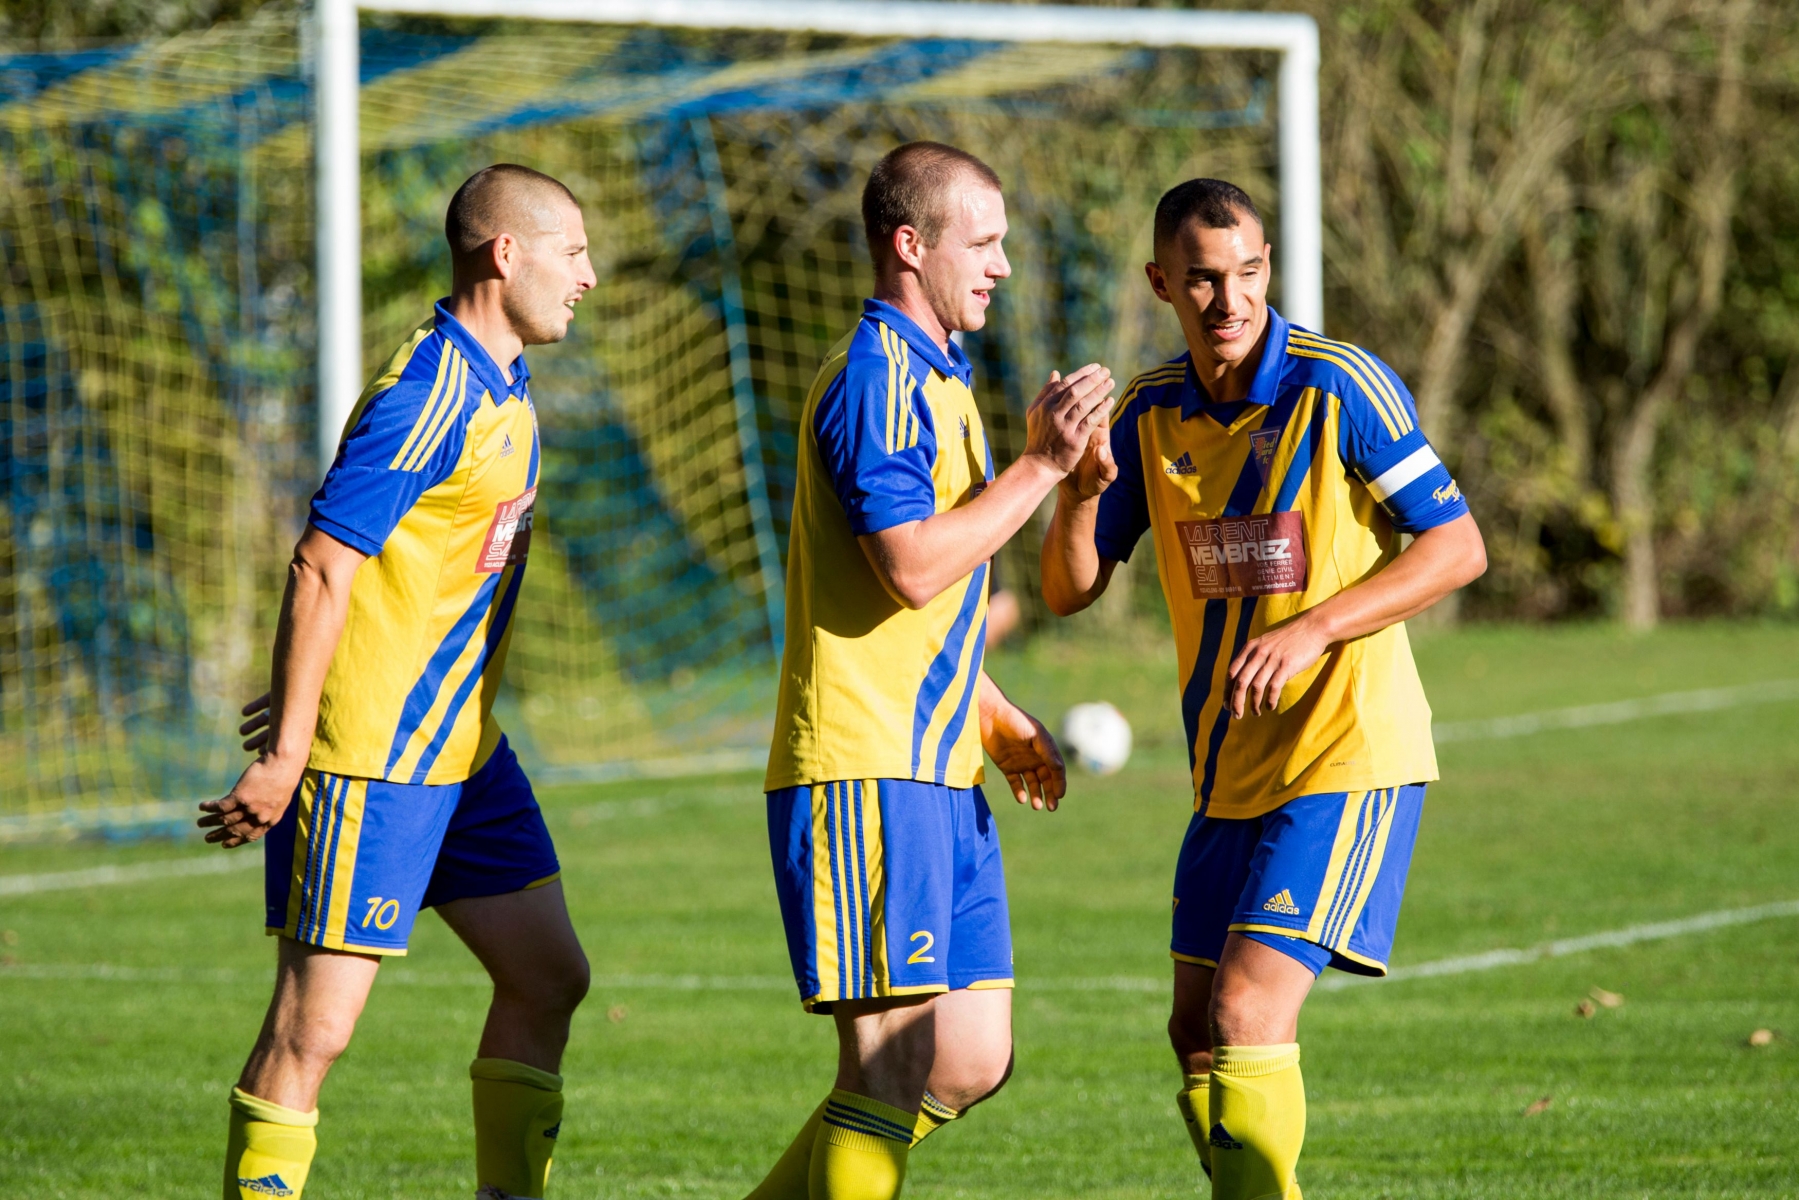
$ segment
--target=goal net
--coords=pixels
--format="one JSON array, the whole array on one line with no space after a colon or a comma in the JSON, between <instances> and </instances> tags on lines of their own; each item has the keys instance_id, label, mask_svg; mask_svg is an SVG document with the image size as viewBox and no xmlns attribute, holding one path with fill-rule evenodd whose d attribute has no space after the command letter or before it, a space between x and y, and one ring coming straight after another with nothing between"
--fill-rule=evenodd
<instances>
[{"instance_id":1,"label":"goal net","mask_svg":"<svg viewBox=\"0 0 1799 1200\"><path fill-rule=\"evenodd\" d=\"M959 144L992 164L1006 185L1013 276L998 289L987 327L965 339L1000 467L1021 449L1024 408L1050 370L1099 359L1123 377L1179 351L1178 333L1141 281L1154 200L1170 182L1207 173L1243 183L1279 229L1273 53L635 26L366 19L360 34L363 362L377 365L448 286L443 208L458 182L489 161L521 161L565 180L584 204L598 277L564 343L529 352L543 447L540 515L498 712L540 781L759 764L770 721L798 416L816 365L857 317L872 274L858 219L860 188L873 161L901 141L926 138ZM225 787L244 760L233 733L236 706L263 689L286 562L318 478L312 81L303 35L289 14L155 43L0 56L0 835L160 817ZM1035 538L1025 534L1003 552L1000 576L1032 607Z\"/></svg>"}]
</instances>

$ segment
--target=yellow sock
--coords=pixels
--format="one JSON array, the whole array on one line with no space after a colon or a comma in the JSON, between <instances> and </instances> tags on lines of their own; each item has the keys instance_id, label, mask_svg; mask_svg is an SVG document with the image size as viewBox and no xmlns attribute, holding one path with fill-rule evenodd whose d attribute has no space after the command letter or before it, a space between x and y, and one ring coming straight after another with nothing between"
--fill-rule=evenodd
<instances>
[{"instance_id":1,"label":"yellow sock","mask_svg":"<svg viewBox=\"0 0 1799 1200\"><path fill-rule=\"evenodd\" d=\"M907 1156L916 1124L915 1114L839 1089L828 1096L810 1162L810 1200L896 1200L903 1185Z\"/></svg>"},{"instance_id":2,"label":"yellow sock","mask_svg":"<svg viewBox=\"0 0 1799 1200\"><path fill-rule=\"evenodd\" d=\"M476 1151L477 1187L493 1187L518 1200L542 1200L563 1113L562 1077L504 1058L476 1058L471 1065Z\"/></svg>"},{"instance_id":3,"label":"yellow sock","mask_svg":"<svg viewBox=\"0 0 1799 1200\"><path fill-rule=\"evenodd\" d=\"M759 1186L748 1195L745 1200L809 1200L809 1175L814 1145L826 1105L822 1102L813 1112L795 1138Z\"/></svg>"},{"instance_id":4,"label":"yellow sock","mask_svg":"<svg viewBox=\"0 0 1799 1200\"><path fill-rule=\"evenodd\" d=\"M306 1114L265 1101L234 1087L231 1092L227 1155L223 1183L223 1200L266 1200L273 1197L297 1199L301 1196L316 1148L317 1109Z\"/></svg>"},{"instance_id":5,"label":"yellow sock","mask_svg":"<svg viewBox=\"0 0 1799 1200\"><path fill-rule=\"evenodd\" d=\"M1177 1093L1175 1098L1205 1174L1211 1176L1211 1150L1209 1138L1209 1074L1185 1074L1183 1089Z\"/></svg>"},{"instance_id":6,"label":"yellow sock","mask_svg":"<svg viewBox=\"0 0 1799 1200\"><path fill-rule=\"evenodd\" d=\"M1306 1107L1298 1044L1215 1048L1209 1091L1210 1144L1214 1200L1300 1200L1295 1174L1305 1132Z\"/></svg>"},{"instance_id":7,"label":"yellow sock","mask_svg":"<svg viewBox=\"0 0 1799 1200\"><path fill-rule=\"evenodd\" d=\"M920 1110L917 1117L911 1145L915 1147L933 1132L962 1115L960 1111L951 1108L926 1091L922 1097Z\"/></svg>"}]
</instances>

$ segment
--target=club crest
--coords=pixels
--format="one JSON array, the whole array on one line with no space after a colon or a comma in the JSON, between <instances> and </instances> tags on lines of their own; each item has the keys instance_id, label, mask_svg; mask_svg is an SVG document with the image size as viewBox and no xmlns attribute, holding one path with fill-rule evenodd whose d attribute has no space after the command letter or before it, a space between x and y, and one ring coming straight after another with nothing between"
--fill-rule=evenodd
<instances>
[{"instance_id":1,"label":"club crest","mask_svg":"<svg viewBox=\"0 0 1799 1200\"><path fill-rule=\"evenodd\" d=\"M1250 433L1251 453L1264 483L1268 481L1274 457L1284 430L1281 428L1256 430Z\"/></svg>"}]
</instances>

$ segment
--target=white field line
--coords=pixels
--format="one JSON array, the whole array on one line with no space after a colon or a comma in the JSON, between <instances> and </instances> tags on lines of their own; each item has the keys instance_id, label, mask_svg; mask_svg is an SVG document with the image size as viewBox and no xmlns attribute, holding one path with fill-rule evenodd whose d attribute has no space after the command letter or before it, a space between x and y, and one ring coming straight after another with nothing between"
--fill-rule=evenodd
<instances>
[{"instance_id":1,"label":"white field line","mask_svg":"<svg viewBox=\"0 0 1799 1200\"><path fill-rule=\"evenodd\" d=\"M260 853L239 851L219 851L207 856L187 856L120 866L107 866L60 872L0 876L0 897L32 894L53 891L132 883L176 877L224 874L261 867L264 859Z\"/></svg>"},{"instance_id":2,"label":"white field line","mask_svg":"<svg viewBox=\"0 0 1799 1200\"><path fill-rule=\"evenodd\" d=\"M1744 685L1665 693L1636 699L1474 720L1438 723L1433 726L1433 739L1439 743L1510 738L1549 731L1617 724L1665 715L1710 711L1799 699L1799 680L1787 679Z\"/></svg>"},{"instance_id":3,"label":"white field line","mask_svg":"<svg viewBox=\"0 0 1799 1200\"><path fill-rule=\"evenodd\" d=\"M1650 923L1545 943L1526 949L1503 949L1395 968L1385 979L1339 974L1322 977L1318 990L1333 991L1356 986L1462 974L1525 965L1546 959L1664 939L1725 927L1799 915L1799 899L1745 908L1721 910L1670 921ZM267 970L219 968L135 967L101 964L0 964L0 980L83 980L137 983L229 983L266 981ZM665 991L791 991L795 985L784 975L615 975L594 977L593 984L599 989ZM1117 992L1164 993L1171 987L1168 977L1110 976L1085 978L1028 980L1024 990L1035 992ZM488 985L487 976L474 972L428 972L397 965L382 969L381 979L402 986L473 988Z\"/></svg>"}]
</instances>

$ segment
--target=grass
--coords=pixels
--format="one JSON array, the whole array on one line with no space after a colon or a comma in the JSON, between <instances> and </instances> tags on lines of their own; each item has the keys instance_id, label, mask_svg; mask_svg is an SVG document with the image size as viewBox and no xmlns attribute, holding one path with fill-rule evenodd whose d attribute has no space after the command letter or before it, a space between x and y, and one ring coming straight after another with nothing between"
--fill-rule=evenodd
<instances>
[{"instance_id":1,"label":"grass","mask_svg":"<svg viewBox=\"0 0 1799 1200\"><path fill-rule=\"evenodd\" d=\"M1794 1196L1799 1186L1799 921L1787 918L1486 972L1317 993L1302 1020L1311 1118L1301 1178L1312 1197ZM566 1060L569 1106L552 1193L559 1197L742 1196L828 1085L833 1051L828 1022L800 1013L786 974L755 776L543 790L572 905L598 977ZM1017 1075L1005 1092L917 1154L909 1197L1155 1197L1195 1195L1199 1176L1171 1099L1178 1080L1164 1037L1168 884L1190 803L1169 651L1159 633L1144 649L1113 638L1041 640L991 667L1018 700L1052 717L1076 699L1110 698L1130 715L1140 740L1132 765L1112 779L1077 778L1064 811L1045 818L995 798L1006 849L1017 946ZM1799 701L1442 747L1394 956L1396 966L1799 896ZM261 1018L273 949L260 933L259 873L249 872L0 898L0 1067L0 1192L30 1197L215 1195L227 1092ZM409 960L385 967L354 1044L327 1084L311 1197L464 1197L470 1192L466 1069L486 1002L473 961L438 921L422 919ZM1439 720L1460 720L1702 687L1799 677L1799 629L1699 624L1636 639L1605 628L1475 629L1418 638L1418 655ZM174 856L175 846L90 844L0 848L0 876ZM101 979L45 975L49 964L175 969L149 978ZM1625 995L1624 1005L1581 1020L1573 1006L1596 985ZM678 989L642 976L737 977L741 987ZM1140 990L1083 990L1070 984L1114 976L1152 981ZM1745 1044L1757 1027L1783 1033L1763 1049Z\"/></svg>"}]
</instances>

